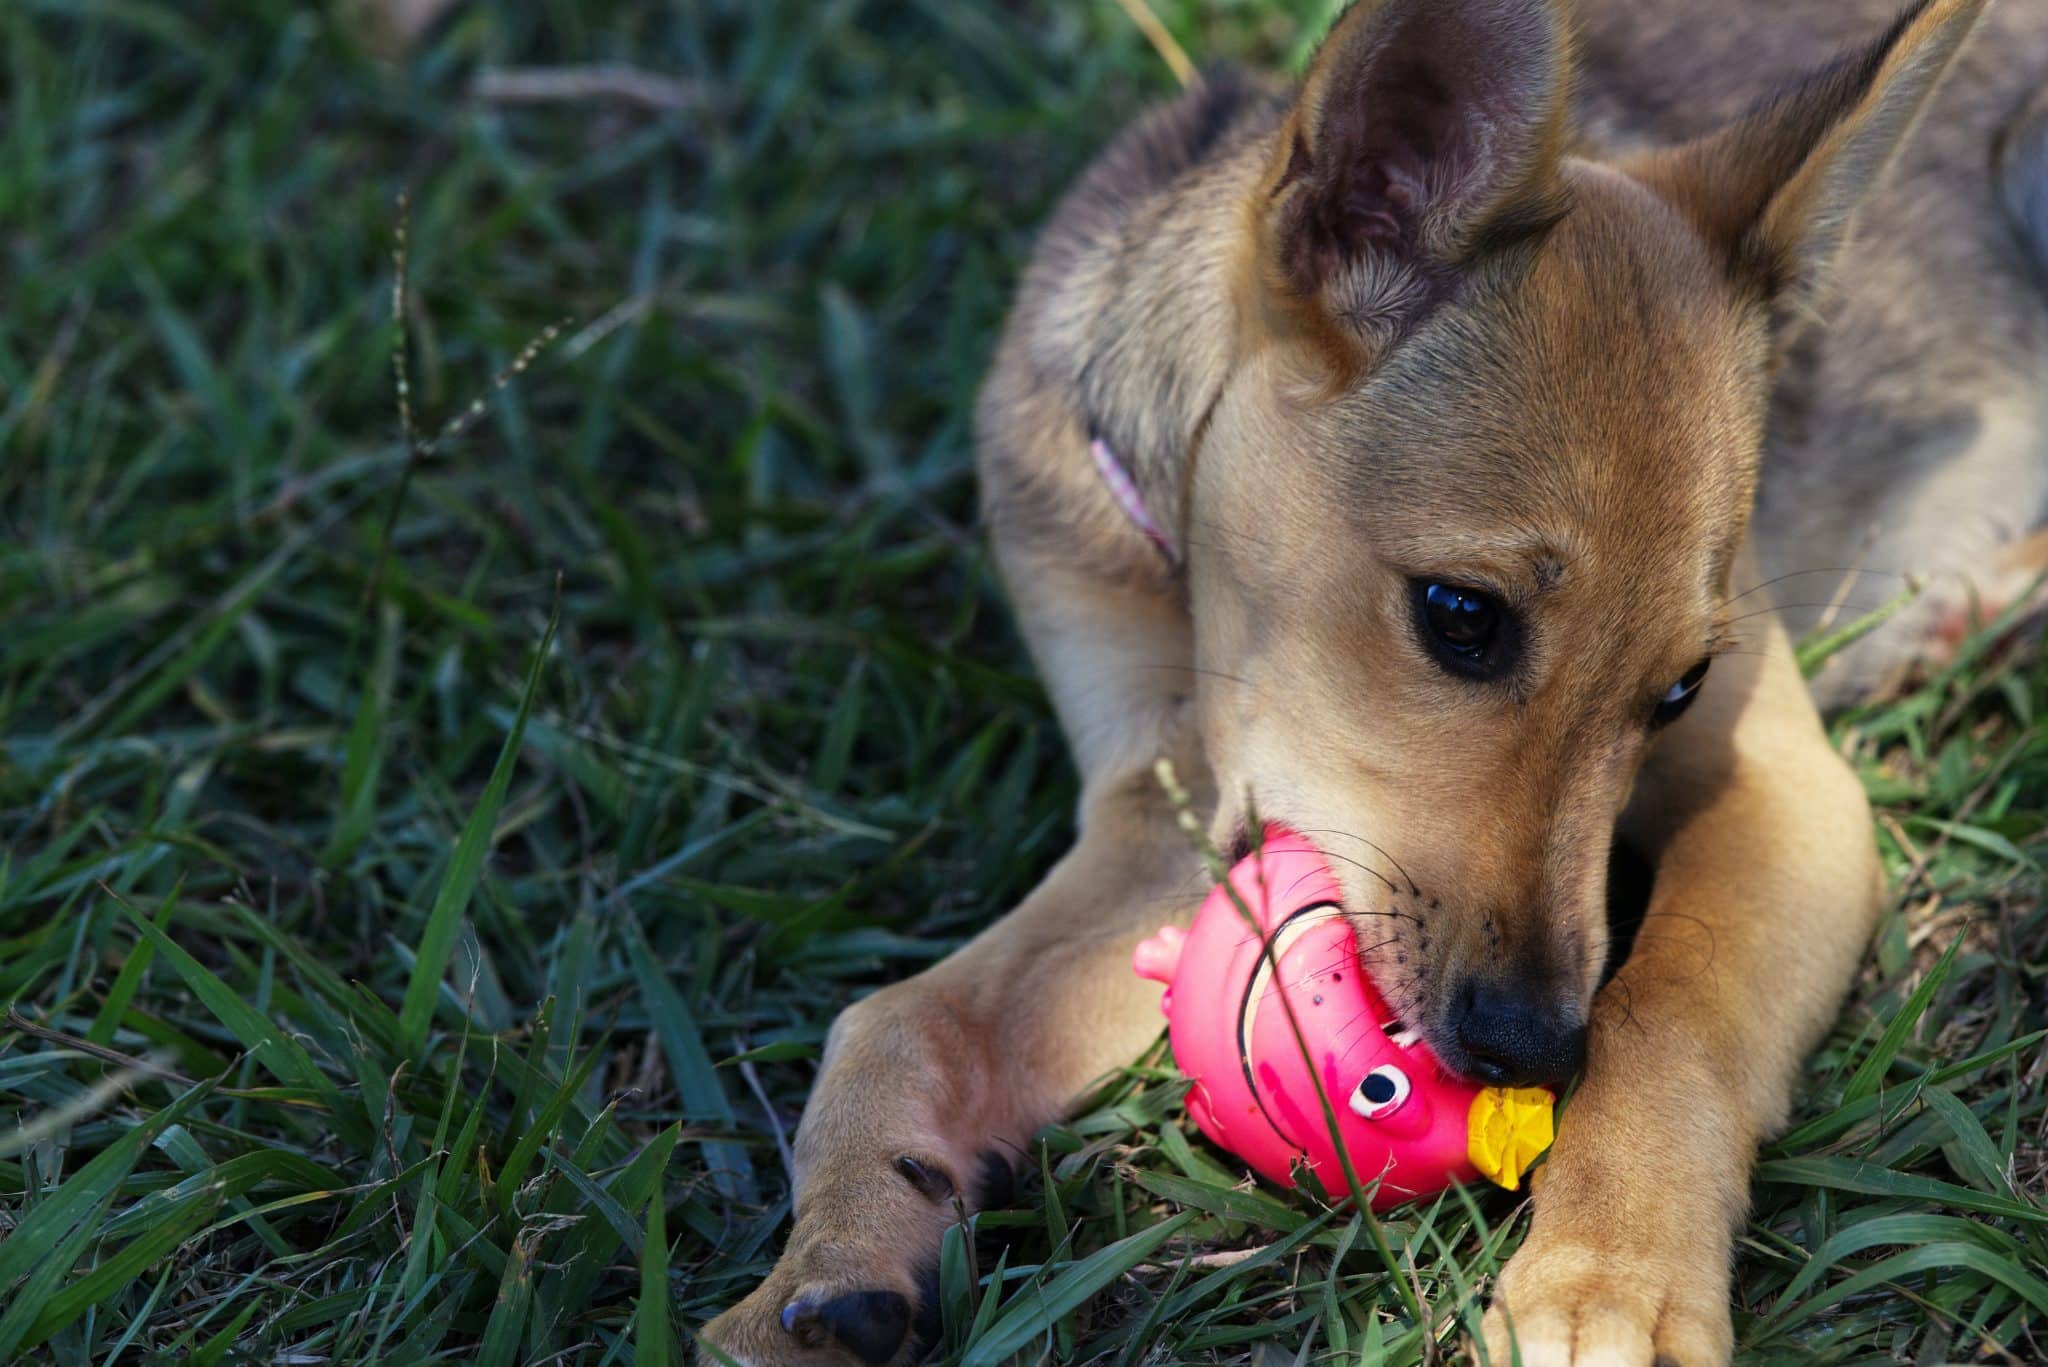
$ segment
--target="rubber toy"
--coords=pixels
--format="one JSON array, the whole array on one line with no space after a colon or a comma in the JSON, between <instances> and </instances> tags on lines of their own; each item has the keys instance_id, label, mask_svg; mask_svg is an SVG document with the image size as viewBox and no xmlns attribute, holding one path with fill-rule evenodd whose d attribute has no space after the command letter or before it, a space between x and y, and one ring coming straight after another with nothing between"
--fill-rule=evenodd
<instances>
[{"instance_id":1,"label":"rubber toy","mask_svg":"<svg viewBox=\"0 0 2048 1367\"><path fill-rule=\"evenodd\" d=\"M1354 930L1341 910L1339 885L1311 841L1274 825L1261 847L1228 873L1243 908L1219 884L1186 931L1169 925L1137 946L1134 969L1168 986L1161 1002L1176 1063L1190 1078L1187 1111L1210 1138L1283 1187L1294 1185L1299 1166L1309 1167L1326 1191L1341 1194L1348 1187L1313 1082L1319 1074L1354 1173L1363 1184L1379 1181L1371 1203L1379 1211L1483 1177L1511 1190L1553 1138L1553 1096L1545 1089L1482 1087L1442 1068L1420 1035L1399 1025L1360 962ZM1300 1028L1298 1040L1281 997L1283 989Z\"/></svg>"}]
</instances>

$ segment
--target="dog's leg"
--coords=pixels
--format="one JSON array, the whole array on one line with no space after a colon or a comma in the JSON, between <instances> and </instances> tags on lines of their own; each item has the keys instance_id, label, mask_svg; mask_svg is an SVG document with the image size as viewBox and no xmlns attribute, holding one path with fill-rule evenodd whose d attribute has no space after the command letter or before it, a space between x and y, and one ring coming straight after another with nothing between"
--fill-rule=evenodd
<instances>
[{"instance_id":1,"label":"dog's leg","mask_svg":"<svg viewBox=\"0 0 2048 1367\"><path fill-rule=\"evenodd\" d=\"M1129 964L1135 943L1167 921L1187 919L1207 886L1151 770L1163 754L1198 792L1204 783L1202 755L1185 723L1189 632L1179 606L1152 589L1108 586L1058 562L1003 557L1018 613L1052 691L1083 777L1079 843L1018 908L946 961L847 1008L830 1031L822 1073L797 1135L795 1224L780 1262L760 1288L703 1331L722 1352L748 1364L887 1362L907 1357L933 1327L936 1254L945 1227L998 1194L1029 1137L1108 1071L1135 1058L1162 1028L1158 987L1135 976Z\"/></svg>"},{"instance_id":2,"label":"dog's leg","mask_svg":"<svg viewBox=\"0 0 2048 1367\"><path fill-rule=\"evenodd\" d=\"M1510 1321L1526 1367L1573 1363L1705 1366L1728 1361L1732 1347L1729 1307L1732 1236L1744 1213L1754 1147L1785 1119L1800 1064L1833 1018L1870 932L1882 892L1867 802L1859 783L1827 741L1775 621L1719 662L1695 709L1672 728L1645 769L1625 830L1656 858L1657 874L1646 919L1629 959L1596 1000L1587 1075L1563 1114L1558 1140L1536 1182L1532 1231L1504 1274L1486 1325L1491 1361L1507 1364Z\"/></svg>"}]
</instances>

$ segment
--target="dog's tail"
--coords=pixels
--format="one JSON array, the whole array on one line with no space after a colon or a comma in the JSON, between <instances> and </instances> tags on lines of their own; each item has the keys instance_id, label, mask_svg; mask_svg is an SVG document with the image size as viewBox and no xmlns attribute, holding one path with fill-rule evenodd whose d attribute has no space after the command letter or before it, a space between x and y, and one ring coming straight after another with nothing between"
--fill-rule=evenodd
<instances>
[{"instance_id":1,"label":"dog's tail","mask_svg":"<svg viewBox=\"0 0 2048 1367\"><path fill-rule=\"evenodd\" d=\"M1997 150L1996 171L2000 195L2024 243L2031 249L2037 265L2048 272L2048 84L2035 91L2004 130Z\"/></svg>"}]
</instances>

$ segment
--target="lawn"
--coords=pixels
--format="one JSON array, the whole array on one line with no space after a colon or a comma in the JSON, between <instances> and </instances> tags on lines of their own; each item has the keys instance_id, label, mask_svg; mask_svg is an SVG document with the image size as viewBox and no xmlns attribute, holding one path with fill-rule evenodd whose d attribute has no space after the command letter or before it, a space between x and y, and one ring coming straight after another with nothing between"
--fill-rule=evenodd
<instances>
[{"instance_id":1,"label":"lawn","mask_svg":"<svg viewBox=\"0 0 2048 1367\"><path fill-rule=\"evenodd\" d=\"M1074 783L974 526L967 413L1032 228L1107 131L1176 78L1113 0L502 0L461 2L410 49L379 55L352 9L265 0L15 0L0 11L0 1103L0 1362L679 1361L696 1327L762 1275L788 1216L787 1140L838 1007L933 960L1018 898L1068 840ZM1991 632L1915 690L1835 721L1873 796L1897 892L1852 1003L1810 1070L1793 1130L1763 1155L1738 1275L1737 1331L1745 1361L2048 1360L2047 1051L2047 665ZM1513 1197L1449 1198L1378 1222L1255 1187L1186 1124L1159 1056L1106 1081L1084 1117L1041 1136L1015 1210L984 1213L944 1249L946 1360L1423 1362L1458 1353L1528 1215ZM1329 0L1153 0L1196 61L1298 62Z\"/></svg>"}]
</instances>

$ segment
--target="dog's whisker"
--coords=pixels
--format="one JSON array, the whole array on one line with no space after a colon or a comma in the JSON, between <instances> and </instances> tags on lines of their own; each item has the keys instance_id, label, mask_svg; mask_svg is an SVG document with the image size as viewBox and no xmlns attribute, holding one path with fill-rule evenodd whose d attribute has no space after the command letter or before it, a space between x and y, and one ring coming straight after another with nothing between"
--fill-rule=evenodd
<instances>
[{"instance_id":1,"label":"dog's whisker","mask_svg":"<svg viewBox=\"0 0 2048 1367\"><path fill-rule=\"evenodd\" d=\"M1361 861L1345 856L1324 851L1324 856L1357 868L1380 880L1390 891L1398 894L1399 888L1382 873Z\"/></svg>"},{"instance_id":2,"label":"dog's whisker","mask_svg":"<svg viewBox=\"0 0 2048 1367\"><path fill-rule=\"evenodd\" d=\"M1286 989L1291 992L1301 989L1323 974L1321 969L1311 969L1301 977L1285 984ZM1396 939L1387 939L1368 946L1359 947L1356 952L1361 959L1366 955L1396 943Z\"/></svg>"},{"instance_id":3,"label":"dog's whisker","mask_svg":"<svg viewBox=\"0 0 2048 1367\"><path fill-rule=\"evenodd\" d=\"M1381 872L1362 862L1347 856L1324 850L1318 851L1327 859L1345 863L1377 878L1387 887L1390 892L1399 893L1399 888ZM1308 835L1318 833L1310 830L1301 830L1300 834Z\"/></svg>"},{"instance_id":4,"label":"dog's whisker","mask_svg":"<svg viewBox=\"0 0 2048 1367\"><path fill-rule=\"evenodd\" d=\"M1851 566L1838 567L1816 567L1786 572L1765 580L1723 600L1720 606L1726 608L1748 596L1790 579L1805 576L1824 574L1833 574L1842 576L1863 575L1904 579L1904 575L1897 572L1877 570Z\"/></svg>"},{"instance_id":5,"label":"dog's whisker","mask_svg":"<svg viewBox=\"0 0 2048 1367\"><path fill-rule=\"evenodd\" d=\"M1378 844L1354 833L1329 828L1302 831L1307 835L1336 835L1351 839L1367 846L1388 860L1396 869L1407 883L1410 895L1421 897L1421 892L1415 882L1398 860ZM1390 890L1398 891L1393 883L1382 874L1368 868L1389 885ZM1350 860L1362 869L1368 866Z\"/></svg>"},{"instance_id":6,"label":"dog's whisker","mask_svg":"<svg viewBox=\"0 0 2048 1367\"><path fill-rule=\"evenodd\" d=\"M1186 673L1225 680L1246 687L1252 686L1251 681L1239 676L1212 669L1192 665L1155 663L1142 666L1142 668L1150 671Z\"/></svg>"},{"instance_id":7,"label":"dog's whisker","mask_svg":"<svg viewBox=\"0 0 2048 1367\"><path fill-rule=\"evenodd\" d=\"M1249 542L1262 547L1270 547L1277 544L1272 538L1262 537L1239 528L1228 527L1213 518L1201 518L1190 516L1186 521L1190 529L1198 527L1205 528L1239 540Z\"/></svg>"},{"instance_id":8,"label":"dog's whisker","mask_svg":"<svg viewBox=\"0 0 2048 1367\"><path fill-rule=\"evenodd\" d=\"M1341 904L1332 904L1298 914L1298 919L1309 920L1342 917L1350 918L1377 917L1409 921L1419 925L1426 924L1421 918L1406 912L1395 910L1355 910Z\"/></svg>"},{"instance_id":9,"label":"dog's whisker","mask_svg":"<svg viewBox=\"0 0 2048 1367\"><path fill-rule=\"evenodd\" d=\"M1369 1004L1360 1009L1336 1027L1333 1036L1340 1036L1362 1019L1368 1018L1375 1014L1373 1006ZM1411 1025L1398 1011L1394 1011L1393 1004L1390 1000L1386 1004L1389 1010L1394 1012L1395 1021L1404 1026Z\"/></svg>"},{"instance_id":10,"label":"dog's whisker","mask_svg":"<svg viewBox=\"0 0 2048 1367\"><path fill-rule=\"evenodd\" d=\"M1798 601L1776 604L1744 613L1725 619L1724 626L1729 626L1758 617L1764 616L1790 609L1816 609L1845 608L1858 613L1865 613L1881 609L1890 600L1868 603L1860 603L1844 600L1839 603L1831 601Z\"/></svg>"}]
</instances>

